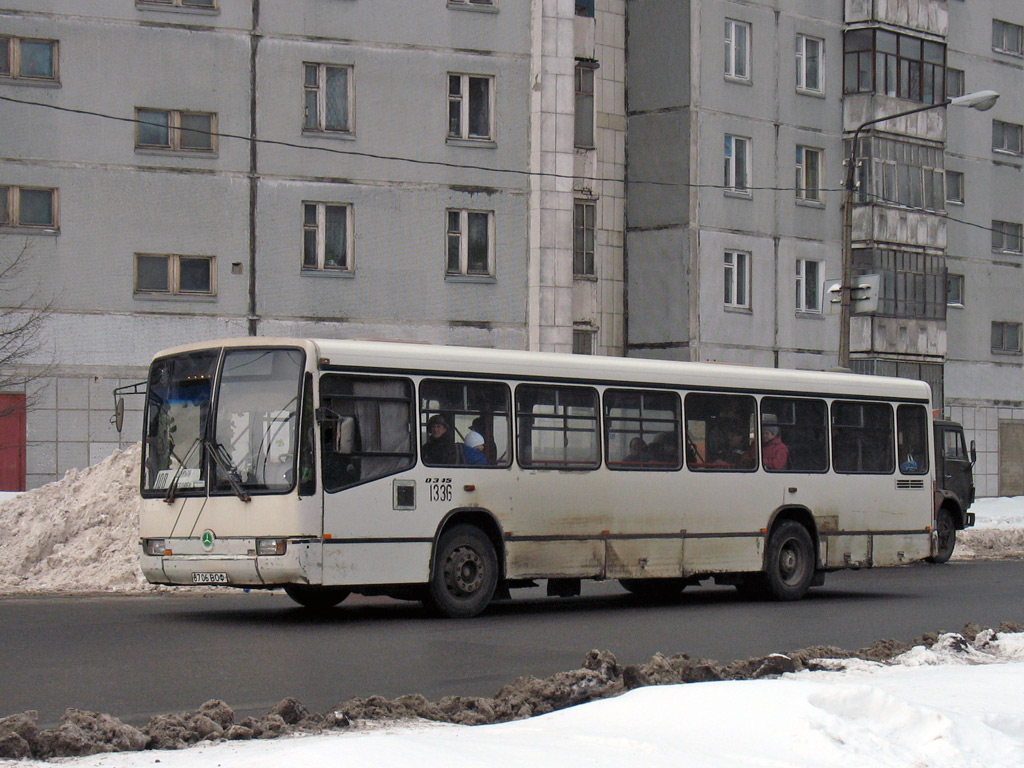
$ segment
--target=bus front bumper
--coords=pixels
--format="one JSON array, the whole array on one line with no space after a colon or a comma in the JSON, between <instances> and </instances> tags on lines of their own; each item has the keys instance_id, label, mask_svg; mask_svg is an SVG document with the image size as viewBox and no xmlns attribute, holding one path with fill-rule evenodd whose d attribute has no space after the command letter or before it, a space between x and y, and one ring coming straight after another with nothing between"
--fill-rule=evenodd
<instances>
[{"instance_id":1,"label":"bus front bumper","mask_svg":"<svg viewBox=\"0 0 1024 768\"><path fill-rule=\"evenodd\" d=\"M140 562L142 572L147 581L154 584L188 586L207 586L264 587L288 584L318 583L321 578L321 544L319 540L301 539L274 539L285 544L280 554L258 554L258 540L241 538L228 540L218 539L209 552L205 552L200 541L196 539L163 539L162 555L158 553L151 540L143 541Z\"/></svg>"}]
</instances>

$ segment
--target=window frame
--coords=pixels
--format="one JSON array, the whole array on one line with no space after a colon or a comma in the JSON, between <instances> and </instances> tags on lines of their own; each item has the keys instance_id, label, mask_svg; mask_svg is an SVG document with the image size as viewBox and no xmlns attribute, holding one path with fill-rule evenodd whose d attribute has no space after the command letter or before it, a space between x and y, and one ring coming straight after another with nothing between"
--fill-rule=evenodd
<instances>
[{"instance_id":1,"label":"window frame","mask_svg":"<svg viewBox=\"0 0 1024 768\"><path fill-rule=\"evenodd\" d=\"M829 410L829 427L832 458L832 472L853 475L859 474L891 475L896 473L895 447L895 414L891 403L859 400L847 400L838 398L831 402ZM888 453L879 453L876 449L868 453L885 462L885 467L878 469L864 469L862 460L858 462L858 468L849 468L845 463L841 469L839 459L848 460L847 452L840 450L837 446L841 430L845 430L854 438L860 437L858 446L878 449L883 448ZM855 406L861 409L859 423L838 423L837 410L846 406ZM885 409L888 423L883 426L864 424L864 417L866 409ZM883 432L887 433L885 443L877 439L872 440L870 432Z\"/></svg>"},{"instance_id":2,"label":"window frame","mask_svg":"<svg viewBox=\"0 0 1024 768\"><path fill-rule=\"evenodd\" d=\"M574 73L574 147L578 149L590 150L595 148L596 120L596 72L600 65L594 60L576 58ZM585 89L589 80L589 90Z\"/></svg>"},{"instance_id":3,"label":"window frame","mask_svg":"<svg viewBox=\"0 0 1024 768\"><path fill-rule=\"evenodd\" d=\"M504 469L511 468L514 438L511 389L505 382L482 381L466 378L433 378L420 379L417 389L419 408L419 458L423 466L435 467L470 466L474 468ZM428 442L427 424L430 418L439 414L445 419L455 459L453 463L436 462L432 463L425 458L423 448ZM471 417L485 418L484 426L489 428L491 435L478 431L485 440L485 454L494 453L493 457L488 455L488 464L467 464L460 454L463 436L460 425L468 432L473 426L476 419ZM498 444L495 434L494 423L499 418L504 419L505 445ZM442 395L454 393L461 390L461 401L457 403L450 399L442 400ZM473 404L482 402L505 407L492 407L488 412ZM491 417L488 425L486 414Z\"/></svg>"},{"instance_id":4,"label":"window frame","mask_svg":"<svg viewBox=\"0 0 1024 768\"><path fill-rule=\"evenodd\" d=\"M445 279L492 279L496 276L495 257L495 210L463 208L446 208L445 213ZM487 268L483 271L469 271L470 243L470 214L487 215ZM457 241L459 267L457 271L451 268L452 244ZM458 214L459 229L451 229L452 214Z\"/></svg>"},{"instance_id":5,"label":"window frame","mask_svg":"<svg viewBox=\"0 0 1024 768\"><path fill-rule=\"evenodd\" d=\"M496 132L495 107L496 77L491 75L455 72L448 72L446 76L448 115L447 142L465 142L475 144L494 144ZM479 79L487 82L487 135L471 134L471 115L473 106L471 81ZM459 117L458 124L459 128L457 132L452 131L452 109L457 103ZM459 78L459 90L457 94L452 92L452 78Z\"/></svg>"},{"instance_id":6,"label":"window frame","mask_svg":"<svg viewBox=\"0 0 1024 768\"><path fill-rule=\"evenodd\" d=\"M867 93L901 98L924 104L940 104L946 99L945 73L948 51L947 44L878 27L866 27L845 30L843 46L843 94ZM937 61L935 47L941 48L941 61ZM868 37L871 44L865 47Z\"/></svg>"},{"instance_id":7,"label":"window frame","mask_svg":"<svg viewBox=\"0 0 1024 768\"><path fill-rule=\"evenodd\" d=\"M597 201L593 199L577 198L574 200L573 215L573 277L596 277L596 265Z\"/></svg>"},{"instance_id":8,"label":"window frame","mask_svg":"<svg viewBox=\"0 0 1024 768\"><path fill-rule=\"evenodd\" d=\"M724 191L733 194L748 197L752 196L751 183L751 168L752 140L748 137L726 133L724 137L723 156L724 163L723 174L723 183ZM738 185L740 169L744 177L742 186ZM738 162L737 156L740 152L742 146L742 163Z\"/></svg>"},{"instance_id":9,"label":"window frame","mask_svg":"<svg viewBox=\"0 0 1024 768\"><path fill-rule=\"evenodd\" d=\"M670 390L656 390L621 387L610 387L602 393L604 456L605 466L611 471L680 471L683 465L683 453L681 449L683 424L682 403L678 392ZM619 449L618 454L626 457L613 460L612 438L615 433L623 433L636 436L625 443L626 448L636 438L641 439L647 447L654 445L660 436L671 433L674 456L655 457L656 451L633 460ZM612 415L612 408L625 410L626 406L613 402L618 398L639 398L639 406L635 409L635 415ZM653 406L645 408L645 398L669 400L669 409L663 409ZM655 416L645 416L645 412L670 410L673 418L667 419ZM662 426L669 425L671 429L657 429L658 425ZM623 425L627 423L635 424L635 429ZM647 427L655 424L655 428Z\"/></svg>"},{"instance_id":10,"label":"window frame","mask_svg":"<svg viewBox=\"0 0 1024 768\"><path fill-rule=\"evenodd\" d=\"M602 445L603 439L601 398L597 389L591 386L543 383L533 384L522 383L515 387L514 396L516 457L519 466L524 469L559 471L591 471L602 467ZM566 458L558 459L553 458L539 459L534 458L534 442L532 438L535 430L562 433L563 457L568 446L570 432L585 432L592 435L594 454L590 459L577 461ZM523 394L533 390L548 390L555 393L553 408L562 408L549 414L525 410L523 404ZM590 403L586 406L571 403L565 404L557 393L571 393L588 396ZM534 419L546 419L555 422L561 421L561 426L534 427ZM592 408L592 414L569 413L568 408ZM570 425L572 421L589 422L593 428L585 429ZM529 450L524 450L525 440L530 437ZM530 429L526 429L524 422L531 419ZM533 400L534 406L540 402L539 398Z\"/></svg>"},{"instance_id":11,"label":"window frame","mask_svg":"<svg viewBox=\"0 0 1024 768\"><path fill-rule=\"evenodd\" d=\"M965 201L964 186L965 177L963 172L944 169L945 194L946 204L964 205ZM949 183L954 179L956 180L954 184Z\"/></svg>"},{"instance_id":12,"label":"window frame","mask_svg":"<svg viewBox=\"0 0 1024 768\"><path fill-rule=\"evenodd\" d=\"M1001 154L1007 154L1019 157L1024 155L1024 125L993 119L992 124L992 151Z\"/></svg>"},{"instance_id":13,"label":"window frame","mask_svg":"<svg viewBox=\"0 0 1024 768\"><path fill-rule=\"evenodd\" d=\"M965 305L964 300L965 276L962 274L947 272L946 279L946 301L947 307L963 308ZM954 285L959 287L955 290L952 289Z\"/></svg>"},{"instance_id":14,"label":"window frame","mask_svg":"<svg viewBox=\"0 0 1024 768\"><path fill-rule=\"evenodd\" d=\"M992 251L998 253L1020 255L1024 254L1024 227L1021 223L993 220L991 228Z\"/></svg>"},{"instance_id":15,"label":"window frame","mask_svg":"<svg viewBox=\"0 0 1024 768\"><path fill-rule=\"evenodd\" d=\"M946 66L946 94L947 98L954 98L965 95L966 91L966 75L965 70Z\"/></svg>"},{"instance_id":16,"label":"window frame","mask_svg":"<svg viewBox=\"0 0 1024 768\"><path fill-rule=\"evenodd\" d=\"M135 0L137 7L144 8L151 7L164 10L172 9L177 11L192 12L219 12L219 0L211 0L208 4L194 0Z\"/></svg>"},{"instance_id":17,"label":"window frame","mask_svg":"<svg viewBox=\"0 0 1024 768\"><path fill-rule=\"evenodd\" d=\"M5 204L0 212L0 230L13 231L40 232L59 232L58 188L1 184L0 190L4 190ZM50 196L50 222L46 224L27 223L21 220L21 200L22 192L25 191L48 192Z\"/></svg>"},{"instance_id":18,"label":"window frame","mask_svg":"<svg viewBox=\"0 0 1024 768\"><path fill-rule=\"evenodd\" d=\"M800 33L796 35L796 88L797 92L819 95L824 94L824 80L822 76L822 65L824 58L825 39ZM808 84L808 68L809 55L807 49L809 43L814 43L817 47L816 59L817 63L816 84Z\"/></svg>"},{"instance_id":19,"label":"window frame","mask_svg":"<svg viewBox=\"0 0 1024 768\"><path fill-rule=\"evenodd\" d=\"M28 37L22 37L14 35L0 35L0 40L7 40L7 51L6 62L1 62L5 68L0 69L0 81L11 81L21 84L60 85L59 48L59 40L55 39ZM43 43L48 44L50 51L50 67L53 74L49 76L43 76L24 74L22 62L23 62L22 47L23 43Z\"/></svg>"},{"instance_id":20,"label":"window frame","mask_svg":"<svg viewBox=\"0 0 1024 768\"><path fill-rule=\"evenodd\" d=\"M303 236L301 272L305 274L337 274L352 275L355 269L353 248L354 212L352 203L332 201L302 201L302 228ZM338 266L326 264L327 246L327 208L341 208L345 211L344 224L345 228L344 239L344 263ZM306 244L310 233L315 233L316 257L316 265L306 265ZM311 224L307 216L310 206L315 206L315 222Z\"/></svg>"},{"instance_id":21,"label":"window frame","mask_svg":"<svg viewBox=\"0 0 1024 768\"><path fill-rule=\"evenodd\" d=\"M751 310L750 286L751 272L751 253L747 251L728 249L724 252L723 263L723 303L725 308L739 310Z\"/></svg>"},{"instance_id":22,"label":"window frame","mask_svg":"<svg viewBox=\"0 0 1024 768\"><path fill-rule=\"evenodd\" d=\"M211 255L187 254L170 254L146 252L135 252L133 259L133 295L139 297L181 297L185 298L212 297L217 295L216 266L216 257ZM145 288L139 288L139 264L140 258L162 258L167 260L167 290ZM181 263L182 259L204 260L208 263L209 291L190 291L181 289Z\"/></svg>"},{"instance_id":23,"label":"window frame","mask_svg":"<svg viewBox=\"0 0 1024 768\"><path fill-rule=\"evenodd\" d=\"M589 327L574 327L572 337L572 354L585 355L596 355L596 347L595 343L597 334L597 329Z\"/></svg>"},{"instance_id":24,"label":"window frame","mask_svg":"<svg viewBox=\"0 0 1024 768\"><path fill-rule=\"evenodd\" d=\"M990 349L993 354L1000 355L1022 355L1022 323L1013 321L991 321ZM1009 337L1008 331L1013 329L1016 337L1016 343L1015 347L1008 346L1007 341ZM999 345L996 344L997 330L999 337Z\"/></svg>"},{"instance_id":25,"label":"window frame","mask_svg":"<svg viewBox=\"0 0 1024 768\"><path fill-rule=\"evenodd\" d=\"M1017 57L1024 56L1024 26L999 19L992 19L992 50L996 52ZM1011 35L1017 39L1010 48L1006 44Z\"/></svg>"},{"instance_id":26,"label":"window frame","mask_svg":"<svg viewBox=\"0 0 1024 768\"><path fill-rule=\"evenodd\" d=\"M795 261L795 312L806 314L822 314L823 277L822 260L798 258ZM808 284L814 284L814 305L811 306L806 302ZM814 270L813 282L809 283L809 279L807 266L814 264Z\"/></svg>"},{"instance_id":27,"label":"window frame","mask_svg":"<svg viewBox=\"0 0 1024 768\"><path fill-rule=\"evenodd\" d=\"M177 153L190 155L207 156L216 154L218 146L217 137L218 124L217 113L197 110L187 110L146 107L135 107L135 150L140 152ZM187 132L196 130L182 127L182 117L204 116L209 118L209 129L199 131L199 135L206 135L209 139L209 147L190 147L182 145L182 136ZM163 127L158 124L144 119L140 113L144 112L160 113L167 115L167 144L145 144L141 142L140 132L146 126Z\"/></svg>"},{"instance_id":28,"label":"window frame","mask_svg":"<svg viewBox=\"0 0 1024 768\"><path fill-rule=\"evenodd\" d=\"M798 201L808 203L822 204L822 170L824 163L824 149L802 145L796 145L795 172L795 194ZM816 158L813 163L809 162L809 157ZM813 185L808 183L813 178Z\"/></svg>"},{"instance_id":29,"label":"window frame","mask_svg":"<svg viewBox=\"0 0 1024 768\"><path fill-rule=\"evenodd\" d=\"M355 106L354 65L307 61L303 63L303 118L302 127L303 133L321 135L355 136ZM327 127L328 100L327 95L327 80L328 70L337 70L345 72L345 104L346 116L344 129ZM308 101L310 94L315 94L316 104L316 126L309 126L309 106ZM307 79L308 73L313 67L316 72L316 85L310 86Z\"/></svg>"},{"instance_id":30,"label":"window frame","mask_svg":"<svg viewBox=\"0 0 1024 768\"><path fill-rule=\"evenodd\" d=\"M725 18L724 47L725 56L724 63L724 77L728 80L743 82L750 82L752 78L751 73L752 23L740 20ZM743 41L737 42L736 32L739 28L744 30Z\"/></svg>"}]
</instances>

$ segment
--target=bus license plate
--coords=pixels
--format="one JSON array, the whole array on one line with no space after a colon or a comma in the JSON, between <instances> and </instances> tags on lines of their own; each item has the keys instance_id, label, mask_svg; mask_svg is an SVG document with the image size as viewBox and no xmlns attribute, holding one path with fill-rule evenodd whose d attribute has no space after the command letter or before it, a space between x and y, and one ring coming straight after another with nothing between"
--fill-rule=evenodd
<instances>
[{"instance_id":1,"label":"bus license plate","mask_svg":"<svg viewBox=\"0 0 1024 768\"><path fill-rule=\"evenodd\" d=\"M192 572L192 580L194 584L225 584L229 583L227 573L221 572Z\"/></svg>"}]
</instances>

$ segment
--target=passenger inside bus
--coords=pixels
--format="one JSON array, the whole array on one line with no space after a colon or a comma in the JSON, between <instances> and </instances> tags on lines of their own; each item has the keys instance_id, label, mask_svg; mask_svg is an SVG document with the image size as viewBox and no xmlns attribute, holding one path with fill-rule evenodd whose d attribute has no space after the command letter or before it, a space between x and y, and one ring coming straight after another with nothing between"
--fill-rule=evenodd
<instances>
[{"instance_id":1,"label":"passenger inside bus","mask_svg":"<svg viewBox=\"0 0 1024 768\"><path fill-rule=\"evenodd\" d=\"M786 470L788 463L788 448L782 440L777 417L770 413L762 413L762 459L763 467L767 470Z\"/></svg>"},{"instance_id":2,"label":"passenger inside bus","mask_svg":"<svg viewBox=\"0 0 1024 768\"><path fill-rule=\"evenodd\" d=\"M426 427L427 438L422 447L422 459L426 464L435 465L452 465L458 463L458 459L456 447L446 419L442 414L435 414L428 419Z\"/></svg>"},{"instance_id":3,"label":"passenger inside bus","mask_svg":"<svg viewBox=\"0 0 1024 768\"><path fill-rule=\"evenodd\" d=\"M647 461L649 456L648 447L642 438L638 437L634 437L630 442L628 455L623 460L624 463L637 464L641 464Z\"/></svg>"},{"instance_id":4,"label":"passenger inside bus","mask_svg":"<svg viewBox=\"0 0 1024 768\"><path fill-rule=\"evenodd\" d=\"M470 429L467 433L463 442L463 457L466 464L473 465L485 465L489 463L485 452L485 442L483 436L474 429Z\"/></svg>"}]
</instances>

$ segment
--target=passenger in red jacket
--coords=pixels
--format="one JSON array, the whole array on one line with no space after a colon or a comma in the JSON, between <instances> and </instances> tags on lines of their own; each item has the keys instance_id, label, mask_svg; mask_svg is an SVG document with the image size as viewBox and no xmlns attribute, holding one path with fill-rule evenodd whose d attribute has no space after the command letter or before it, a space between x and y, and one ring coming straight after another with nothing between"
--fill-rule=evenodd
<instances>
[{"instance_id":1,"label":"passenger in red jacket","mask_svg":"<svg viewBox=\"0 0 1024 768\"><path fill-rule=\"evenodd\" d=\"M762 459L763 467L767 470L786 470L788 462L788 449L782 440L776 415L765 413L762 417Z\"/></svg>"}]
</instances>

